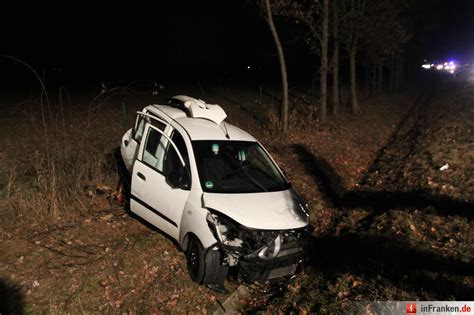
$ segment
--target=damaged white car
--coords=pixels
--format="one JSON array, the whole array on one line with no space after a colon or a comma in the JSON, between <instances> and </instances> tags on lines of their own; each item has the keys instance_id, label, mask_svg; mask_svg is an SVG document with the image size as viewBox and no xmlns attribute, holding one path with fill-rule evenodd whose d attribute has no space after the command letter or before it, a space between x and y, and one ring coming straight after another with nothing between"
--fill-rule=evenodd
<instances>
[{"instance_id":1,"label":"damaged white car","mask_svg":"<svg viewBox=\"0 0 474 315\"><path fill-rule=\"evenodd\" d=\"M239 278L247 282L262 281L293 274L304 259L304 251L310 235L309 230L307 206L295 193L281 171L267 152L254 137L225 121L226 113L219 105L212 105L187 96L176 96L157 105L151 105L138 112L134 128L127 131L121 142L121 154L129 175L130 189L130 210L176 240L186 254L190 274L193 280L217 289L222 288L230 266L237 267Z\"/></svg>"}]
</instances>

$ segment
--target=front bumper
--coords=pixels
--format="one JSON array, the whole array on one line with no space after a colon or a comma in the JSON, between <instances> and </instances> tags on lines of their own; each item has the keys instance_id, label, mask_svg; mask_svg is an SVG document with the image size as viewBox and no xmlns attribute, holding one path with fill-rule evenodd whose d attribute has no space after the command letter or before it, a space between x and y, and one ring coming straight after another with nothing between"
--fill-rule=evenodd
<instances>
[{"instance_id":1,"label":"front bumper","mask_svg":"<svg viewBox=\"0 0 474 315\"><path fill-rule=\"evenodd\" d=\"M242 280L246 282L264 282L264 281L278 278L294 274L306 261L305 249L296 253L281 257L277 257L272 259L267 260L257 259L247 260L243 258L239 260L239 274Z\"/></svg>"},{"instance_id":2,"label":"front bumper","mask_svg":"<svg viewBox=\"0 0 474 315\"><path fill-rule=\"evenodd\" d=\"M302 228L287 230L274 231L246 229L233 234L231 240L240 240L239 246L231 246L218 243L218 247L222 253L223 261L223 265L236 266L238 267L239 278L245 282L261 282L294 274L307 261L308 253L311 237L311 228L309 225ZM269 255L265 254L267 250L273 254Z\"/></svg>"},{"instance_id":3,"label":"front bumper","mask_svg":"<svg viewBox=\"0 0 474 315\"><path fill-rule=\"evenodd\" d=\"M282 232L285 237L277 257L270 259L263 259L259 257L249 258L249 255L239 258L239 274L242 280L249 282L261 282L286 276L292 275L308 262L308 253L310 246L311 235L309 226L298 230Z\"/></svg>"}]
</instances>

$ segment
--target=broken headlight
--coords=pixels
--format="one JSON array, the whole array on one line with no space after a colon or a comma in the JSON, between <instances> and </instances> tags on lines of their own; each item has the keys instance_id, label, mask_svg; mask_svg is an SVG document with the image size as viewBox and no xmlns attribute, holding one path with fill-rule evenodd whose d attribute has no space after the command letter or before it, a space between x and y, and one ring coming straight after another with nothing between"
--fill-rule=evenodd
<instances>
[{"instance_id":1,"label":"broken headlight","mask_svg":"<svg viewBox=\"0 0 474 315\"><path fill-rule=\"evenodd\" d=\"M280 234L279 233L275 239L268 239L265 245L264 245L255 251L250 254L245 257L247 258L254 258L258 257L262 259L269 259L277 257L280 252L281 247L282 239Z\"/></svg>"},{"instance_id":2,"label":"broken headlight","mask_svg":"<svg viewBox=\"0 0 474 315\"><path fill-rule=\"evenodd\" d=\"M239 224L231 219L223 215L219 214L215 212L209 212L206 218L208 225L213 235L218 241L224 245L234 247L238 247L242 246L243 240L239 236Z\"/></svg>"},{"instance_id":3,"label":"broken headlight","mask_svg":"<svg viewBox=\"0 0 474 315\"><path fill-rule=\"evenodd\" d=\"M224 249L231 250L239 256L244 256L247 258L252 258L269 259L277 257L280 251L283 239L279 232L280 231L266 230L259 230L251 229L241 225L228 217L211 209L206 218L209 228L216 239L220 242Z\"/></svg>"}]
</instances>

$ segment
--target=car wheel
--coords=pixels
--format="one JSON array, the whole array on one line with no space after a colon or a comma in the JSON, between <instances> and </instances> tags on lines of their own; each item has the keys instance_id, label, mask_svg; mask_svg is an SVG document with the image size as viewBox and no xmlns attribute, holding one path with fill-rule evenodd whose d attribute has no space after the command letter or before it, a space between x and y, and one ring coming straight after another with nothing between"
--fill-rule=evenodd
<instances>
[{"instance_id":1,"label":"car wheel","mask_svg":"<svg viewBox=\"0 0 474 315\"><path fill-rule=\"evenodd\" d=\"M218 290L222 290L224 287L224 281L228 272L228 266L221 265L221 256L219 251L215 250L207 250L206 252L197 237L191 236L186 253L188 265L188 269L191 276L192 280L200 284L204 284L212 287Z\"/></svg>"},{"instance_id":2,"label":"car wheel","mask_svg":"<svg viewBox=\"0 0 474 315\"><path fill-rule=\"evenodd\" d=\"M192 236L189 241L189 244L186 253L188 268L191 277L193 281L202 284L204 279L205 265L204 253L203 248L200 242L196 237Z\"/></svg>"}]
</instances>

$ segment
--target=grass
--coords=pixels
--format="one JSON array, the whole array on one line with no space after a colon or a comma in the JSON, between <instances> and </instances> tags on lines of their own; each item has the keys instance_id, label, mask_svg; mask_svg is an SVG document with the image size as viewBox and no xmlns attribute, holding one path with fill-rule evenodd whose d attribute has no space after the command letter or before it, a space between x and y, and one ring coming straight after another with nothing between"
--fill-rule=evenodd
<instances>
[{"instance_id":1,"label":"grass","mask_svg":"<svg viewBox=\"0 0 474 315\"><path fill-rule=\"evenodd\" d=\"M107 95L102 95L81 106L43 103L43 111L37 106L41 100L22 104L8 125L2 124L8 137L2 137L2 146L10 148L8 153L0 152L0 202L1 224L0 237L4 251L0 253L0 291L12 298L8 307L33 313L146 312L202 312L211 310L227 295L220 295L194 283L189 279L184 255L169 239L125 213L116 205L114 189L118 179L111 156L125 129L133 123L133 104L125 118L120 105ZM309 124L305 110L306 102L298 104L291 115L291 131L287 138L275 136L276 115L273 97L255 100L256 96L245 90L234 91L229 89L226 96L211 94L209 101L223 105L233 122L257 136L287 173L295 188L311 205L311 222L315 230L312 263L303 272L270 295L256 295L246 303L246 309L252 311L338 313L352 301L384 299L455 299L471 292L473 278L462 271L472 263L472 222L461 216L445 216L428 207L388 208L378 212L362 204L340 204L331 189L344 192L360 192L359 181L369 168L373 159L395 129L411 99L389 97L365 100L362 115L355 117L346 113L330 119L327 125ZM435 177L439 182L459 179L458 189L469 188L464 177ZM237 106L238 102L250 109L256 107L254 118ZM439 146L429 143L434 156L440 152ZM461 160L453 170L459 172L466 162ZM459 156L454 145L452 156ZM327 184L321 180L328 173Z\"/></svg>"},{"instance_id":2,"label":"grass","mask_svg":"<svg viewBox=\"0 0 474 315\"><path fill-rule=\"evenodd\" d=\"M84 195L85 186L113 187L117 181L117 175L112 158L112 151L120 139L126 117L121 106L111 110L109 101L116 101L117 96L126 95L129 91L127 87L114 87L93 97L86 105L76 106L72 105L69 93L63 86L59 88L56 103L51 99L52 95L36 71L29 65L15 57L0 55L0 58L8 58L28 68L41 85L41 92L38 98L26 101L17 106L17 111L24 114L23 119L16 117L8 127L15 129L17 138L9 137L5 140L10 152L0 155L0 162L7 160L7 156L16 158L5 162L6 168L2 169L1 195L6 201L6 206L2 209L8 216L43 220L48 219L57 220L69 215L88 213L90 207ZM9 136L15 135L10 131Z\"/></svg>"},{"instance_id":3,"label":"grass","mask_svg":"<svg viewBox=\"0 0 474 315\"><path fill-rule=\"evenodd\" d=\"M275 141L273 153L280 164L288 167L294 179L294 187L309 200L312 206L310 219L315 229L311 263L302 273L290 281L286 290L251 301L246 310L251 311L283 312L340 313L347 309L353 301L396 300L469 300L474 292L473 263L473 232L471 203L458 200L470 196L472 188L465 176L471 172L469 158L473 150L468 148L463 155L464 161L458 160L453 152L464 150L469 133L458 133L471 125L469 102L461 102L445 90L433 97L436 101L423 104L428 114L421 113L412 124L404 127L407 135L422 134L414 143L405 143L398 138L386 148L375 169L370 164L384 140L373 136L373 126L384 126L381 121L373 124L363 115L356 118L360 121L344 121L343 127L330 131L314 131L310 138L303 132L291 135L287 144ZM427 185L419 182L425 173L441 182L440 187L458 179L457 190L426 189L432 198L423 203L415 196L417 190ZM426 149L434 156L441 154L457 167L450 173L443 173L426 163L424 154ZM373 185L359 184L368 169ZM444 208L450 203L436 201L440 194L459 207ZM387 128L378 130L379 135L394 131ZM435 116L450 110L450 116ZM389 196L398 191L398 201ZM299 150L293 150L295 141ZM389 123L397 126L396 120Z\"/></svg>"},{"instance_id":4,"label":"grass","mask_svg":"<svg viewBox=\"0 0 474 315\"><path fill-rule=\"evenodd\" d=\"M62 117L60 122L52 121L47 122L47 133L42 129L30 129L30 134L22 138L22 145L15 148L10 147L16 156L22 157L20 161L12 161L17 167L12 167L6 178L5 191L9 207L8 215L33 218L48 218L56 220L71 214L87 213L89 209L85 187L114 187L117 177L111 158L112 153L111 140L118 135L102 128L100 124L105 124L105 120L83 121L72 109L69 113L64 113L68 118ZM33 126L39 113L30 108L25 125ZM101 130L110 136L100 135ZM108 118L115 118L108 113ZM94 130L94 133L87 130ZM101 112L99 116L105 114Z\"/></svg>"}]
</instances>

